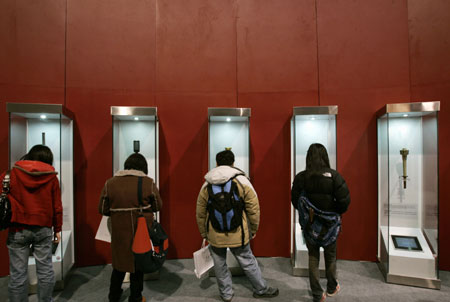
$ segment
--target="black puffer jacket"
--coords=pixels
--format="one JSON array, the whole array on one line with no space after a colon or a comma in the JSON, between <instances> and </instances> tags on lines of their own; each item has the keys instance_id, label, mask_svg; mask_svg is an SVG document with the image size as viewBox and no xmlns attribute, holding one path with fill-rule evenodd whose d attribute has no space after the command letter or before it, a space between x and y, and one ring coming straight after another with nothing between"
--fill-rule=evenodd
<instances>
[{"instance_id":1,"label":"black puffer jacket","mask_svg":"<svg viewBox=\"0 0 450 302\"><path fill-rule=\"evenodd\" d=\"M346 211L350 203L350 194L346 182L338 172L329 168L325 168L318 174L312 175L306 171L302 171L295 176L291 193L291 200L293 205L297 210L298 202L301 193L303 190L311 203L321 210L331 212L342 214Z\"/></svg>"}]
</instances>

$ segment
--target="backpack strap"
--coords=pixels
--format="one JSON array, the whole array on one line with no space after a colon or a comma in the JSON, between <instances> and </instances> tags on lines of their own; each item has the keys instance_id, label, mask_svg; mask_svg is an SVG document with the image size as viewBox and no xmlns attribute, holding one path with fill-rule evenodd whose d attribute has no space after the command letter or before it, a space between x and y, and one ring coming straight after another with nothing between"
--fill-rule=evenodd
<instances>
[{"instance_id":1,"label":"backpack strap","mask_svg":"<svg viewBox=\"0 0 450 302\"><path fill-rule=\"evenodd\" d=\"M138 188L137 190L138 200L140 211L141 216L143 212L142 192L142 177L138 177Z\"/></svg>"},{"instance_id":2,"label":"backpack strap","mask_svg":"<svg viewBox=\"0 0 450 302\"><path fill-rule=\"evenodd\" d=\"M235 175L230 179L232 180L236 180L236 186L237 188L238 183L241 187L244 194L244 188L242 184L238 179L237 176L244 175L245 177L245 173L240 173ZM245 237L245 235L243 223L243 219L241 219L241 236L242 240L241 242L241 246L244 247ZM243 204L242 211L246 213L245 202L243 201L242 200ZM249 231L249 241L250 239L250 229ZM239 196L237 197L244 199L243 197Z\"/></svg>"},{"instance_id":3,"label":"backpack strap","mask_svg":"<svg viewBox=\"0 0 450 302\"><path fill-rule=\"evenodd\" d=\"M245 174L238 174L234 176L230 179L232 179L236 180L237 184L239 184L242 189L243 193L244 191L244 187L240 181L238 180L237 176L245 176Z\"/></svg>"}]
</instances>

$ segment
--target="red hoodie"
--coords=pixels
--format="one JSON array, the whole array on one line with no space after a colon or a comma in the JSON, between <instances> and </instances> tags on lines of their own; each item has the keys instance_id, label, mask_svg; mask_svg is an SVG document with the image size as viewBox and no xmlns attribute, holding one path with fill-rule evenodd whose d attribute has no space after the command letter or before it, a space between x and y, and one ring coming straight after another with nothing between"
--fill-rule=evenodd
<instances>
[{"instance_id":1,"label":"red hoodie","mask_svg":"<svg viewBox=\"0 0 450 302\"><path fill-rule=\"evenodd\" d=\"M61 231L62 223L62 208L61 195L59 183L55 169L51 165L38 161L21 160L15 163L10 173L10 189L9 198L11 203L12 215L11 222L20 224L53 227L55 233ZM0 176L1 181L3 180L5 173Z\"/></svg>"}]
</instances>

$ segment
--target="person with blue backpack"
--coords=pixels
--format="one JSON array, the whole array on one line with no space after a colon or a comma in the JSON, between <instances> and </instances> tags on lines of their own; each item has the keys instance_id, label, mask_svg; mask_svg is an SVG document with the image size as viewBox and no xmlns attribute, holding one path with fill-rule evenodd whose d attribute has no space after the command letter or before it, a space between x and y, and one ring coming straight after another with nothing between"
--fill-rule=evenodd
<instances>
[{"instance_id":1,"label":"person with blue backpack","mask_svg":"<svg viewBox=\"0 0 450 302\"><path fill-rule=\"evenodd\" d=\"M299 220L308 250L309 260L309 278L314 302L324 302L327 296L334 296L340 291L341 287L337 279L336 264L336 241L340 231L341 225L341 215L346 212L350 202L350 193L344 178L335 170L330 168L329 160L326 148L321 144L315 143L310 146L307 152L306 161L306 169L295 176L291 193L291 200L294 207L298 210ZM320 249L323 246L325 262L327 283L327 289L325 294L319 282L320 275L319 271Z\"/></svg>"},{"instance_id":2,"label":"person with blue backpack","mask_svg":"<svg viewBox=\"0 0 450 302\"><path fill-rule=\"evenodd\" d=\"M239 169L234 167L234 153L230 150L225 150L216 155L217 167L209 171L205 176L206 181L201 188L197 201L196 210L196 219L201 236L209 242L210 251L214 262L214 269L218 284L221 299L226 302L232 301L234 295L232 287L232 279L226 263L227 247L232 252L251 283L253 288L253 294L254 298L274 297L278 295L278 288L267 287L266 281L262 278L260 269L250 247L250 239L254 238L258 229L260 216L260 211L258 197L253 187L245 173Z\"/></svg>"}]
</instances>

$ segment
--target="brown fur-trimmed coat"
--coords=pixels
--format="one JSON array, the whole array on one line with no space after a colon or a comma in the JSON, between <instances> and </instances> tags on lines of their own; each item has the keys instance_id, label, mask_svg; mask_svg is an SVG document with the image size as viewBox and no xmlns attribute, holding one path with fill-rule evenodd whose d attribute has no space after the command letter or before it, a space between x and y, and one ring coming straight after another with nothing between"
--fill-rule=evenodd
<instances>
[{"instance_id":1,"label":"brown fur-trimmed coat","mask_svg":"<svg viewBox=\"0 0 450 302\"><path fill-rule=\"evenodd\" d=\"M158 190L153 180L140 171L134 170L123 170L116 173L115 176L107 180L102 190L99 205L99 210L100 214L111 217L111 237L112 265L114 269L123 272L135 272L134 257L131 249L135 232L137 225L137 217L139 213L139 205L137 193L139 176L143 177L142 188L142 201L144 205L144 215L149 226L153 223L154 217L153 212L159 211L162 206L162 201Z\"/></svg>"}]
</instances>

